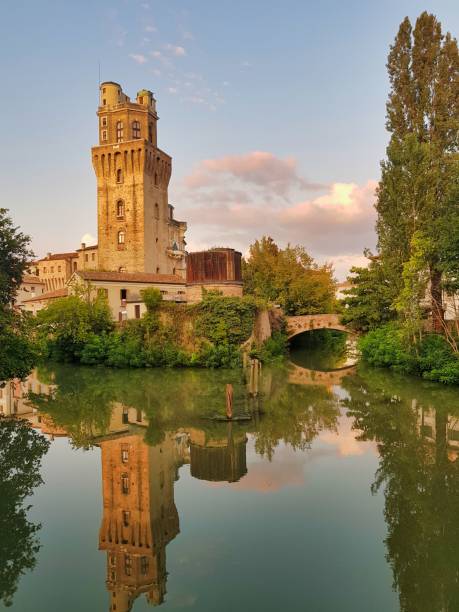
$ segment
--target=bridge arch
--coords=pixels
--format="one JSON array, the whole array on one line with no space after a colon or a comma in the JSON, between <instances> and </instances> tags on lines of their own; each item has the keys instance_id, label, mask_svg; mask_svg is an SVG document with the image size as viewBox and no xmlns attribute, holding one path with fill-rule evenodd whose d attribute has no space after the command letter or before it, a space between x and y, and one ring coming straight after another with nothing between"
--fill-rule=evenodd
<instances>
[{"instance_id":1,"label":"bridge arch","mask_svg":"<svg viewBox=\"0 0 459 612\"><path fill-rule=\"evenodd\" d=\"M336 314L317 314L313 315L286 316L286 329L289 340L298 335L307 332L322 329L327 329L340 331L353 334L354 332L340 322L340 315Z\"/></svg>"}]
</instances>

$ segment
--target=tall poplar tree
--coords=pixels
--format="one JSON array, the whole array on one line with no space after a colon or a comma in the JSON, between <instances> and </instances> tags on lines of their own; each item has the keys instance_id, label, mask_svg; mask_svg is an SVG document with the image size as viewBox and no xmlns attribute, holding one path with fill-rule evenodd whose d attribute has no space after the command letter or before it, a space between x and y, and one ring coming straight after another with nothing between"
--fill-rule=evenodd
<instances>
[{"instance_id":1,"label":"tall poplar tree","mask_svg":"<svg viewBox=\"0 0 459 612\"><path fill-rule=\"evenodd\" d=\"M435 16L424 12L418 17L414 30L407 16L402 23L389 53L387 66L390 83L390 90L387 106L387 128L391 135L387 151L387 159L382 162L382 175L377 194L377 229L380 254L389 264L393 283L402 291L402 274L404 266L410 259L413 236L423 236L436 246L435 233L439 221L445 214L451 190L458 176L459 130L459 56L457 42L449 33L443 35L440 23ZM441 275L438 251L433 247L426 254L425 265L429 272L432 314L437 328L441 325L443 318Z\"/></svg>"}]
</instances>

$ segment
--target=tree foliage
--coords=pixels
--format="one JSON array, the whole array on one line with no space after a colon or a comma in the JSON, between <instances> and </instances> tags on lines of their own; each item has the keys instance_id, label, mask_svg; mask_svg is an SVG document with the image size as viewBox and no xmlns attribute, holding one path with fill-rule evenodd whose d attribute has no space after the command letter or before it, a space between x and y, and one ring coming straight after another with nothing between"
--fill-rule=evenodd
<instances>
[{"instance_id":1,"label":"tree foliage","mask_svg":"<svg viewBox=\"0 0 459 612\"><path fill-rule=\"evenodd\" d=\"M304 314L327 313L333 311L335 302L335 286L332 267L328 263L320 267L305 250L304 247L288 245L285 249L280 249L271 238L265 236L250 246L249 257L243 263L244 292L270 302L280 304L286 314Z\"/></svg>"},{"instance_id":2,"label":"tree foliage","mask_svg":"<svg viewBox=\"0 0 459 612\"><path fill-rule=\"evenodd\" d=\"M456 40L448 33L443 35L441 25L434 15L424 12L418 17L414 30L408 18L403 21L389 53L387 68L391 87L387 104L387 128L391 135L386 158L382 163L382 174L377 194L377 225L379 250L391 272L390 279L402 292L403 287L402 272L412 253L414 235L421 232L424 238L432 242L423 267L429 274L431 293L431 310L435 321L443 318L441 283L442 271L439 263L441 256L436 234L439 227L438 220L446 217L451 192L458 179L459 125L459 55ZM408 301L400 300L399 308Z\"/></svg>"},{"instance_id":3,"label":"tree foliage","mask_svg":"<svg viewBox=\"0 0 459 612\"><path fill-rule=\"evenodd\" d=\"M394 286L387 277L383 263L377 259L370 261L368 267L351 267L351 275L348 279L351 283L351 288L345 291L345 296L343 300L344 310L341 318L343 323L358 331L365 332L384 324L394 318L396 314L393 304L397 294Z\"/></svg>"},{"instance_id":4,"label":"tree foliage","mask_svg":"<svg viewBox=\"0 0 459 612\"><path fill-rule=\"evenodd\" d=\"M38 336L47 347L47 352L54 358L66 360L78 360L82 350L86 343L93 334L102 334L113 330L113 322L111 312L106 298L101 292L94 296L87 295L86 299L79 295L74 295L50 301L46 307L38 312L36 320L36 328Z\"/></svg>"},{"instance_id":5,"label":"tree foliage","mask_svg":"<svg viewBox=\"0 0 459 612\"><path fill-rule=\"evenodd\" d=\"M13 224L5 209L0 208L0 348L0 383L10 378L26 376L33 367L36 357L34 347L28 337L28 331L27 318L13 309L13 303L24 273L33 255L29 248L29 237L20 232Z\"/></svg>"}]
</instances>

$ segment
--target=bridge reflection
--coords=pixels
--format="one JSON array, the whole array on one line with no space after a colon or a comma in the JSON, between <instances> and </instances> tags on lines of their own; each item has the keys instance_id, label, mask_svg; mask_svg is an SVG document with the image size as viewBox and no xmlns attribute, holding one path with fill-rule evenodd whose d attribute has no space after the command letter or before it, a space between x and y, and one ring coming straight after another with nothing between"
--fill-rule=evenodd
<instances>
[{"instance_id":1,"label":"bridge reflection","mask_svg":"<svg viewBox=\"0 0 459 612\"><path fill-rule=\"evenodd\" d=\"M324 385L328 387L331 387L340 385L345 377L354 374L356 371L356 365L350 365L339 369L328 371L321 371L304 368L295 364L290 362L288 381L290 384L303 385Z\"/></svg>"}]
</instances>

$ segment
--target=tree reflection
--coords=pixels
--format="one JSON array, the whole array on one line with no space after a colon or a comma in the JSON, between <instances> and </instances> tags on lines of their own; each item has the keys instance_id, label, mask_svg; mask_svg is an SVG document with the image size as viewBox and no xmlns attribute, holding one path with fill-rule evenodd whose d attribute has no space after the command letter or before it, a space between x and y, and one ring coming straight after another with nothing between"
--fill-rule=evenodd
<instances>
[{"instance_id":1,"label":"tree reflection","mask_svg":"<svg viewBox=\"0 0 459 612\"><path fill-rule=\"evenodd\" d=\"M417 382L415 392L409 379L380 373L363 371L363 375L344 381L351 397L346 402L350 416L355 417L355 429L361 430L360 440L376 440L380 456L380 464L373 487L373 492L384 488L385 502L385 517L388 529L386 541L387 557L393 572L394 586L399 592L401 611L406 612L451 612L459 609L459 463L456 451L452 452L448 442L451 437L459 411L457 405L457 391L443 390Z\"/></svg>"},{"instance_id":2,"label":"tree reflection","mask_svg":"<svg viewBox=\"0 0 459 612\"><path fill-rule=\"evenodd\" d=\"M137 410L148 424L144 440L151 445L161 443L166 433L196 426L210 432L216 426L208 417L225 414L225 385L231 383L234 389L234 415L251 413L254 418L243 425L246 432L254 435L257 452L271 459L279 443L283 441L296 449L307 449L319 432L325 429L335 430L340 407L335 395L327 387L310 385L304 386L288 383L288 368L279 366L263 371L256 400L248 392L246 380L239 370L205 371L187 370L178 372L169 370L149 371L118 371L99 369L61 367L55 368L52 377L57 389L50 396L30 395L30 403L43 414L51 418L55 426L64 429L76 447L90 447L96 437L109 431L111 416L116 405Z\"/></svg>"},{"instance_id":3,"label":"tree reflection","mask_svg":"<svg viewBox=\"0 0 459 612\"><path fill-rule=\"evenodd\" d=\"M35 431L24 421L0 418L0 600L7 606L11 606L20 576L35 567L37 553L40 547L37 535L41 525L31 523L27 517L27 512L30 507L24 505L26 498L31 495L34 489L43 482L39 472L42 458L48 449L49 443L43 436Z\"/></svg>"}]
</instances>

